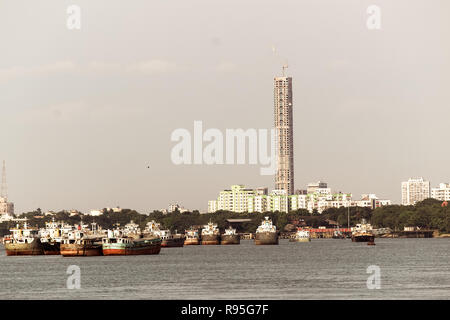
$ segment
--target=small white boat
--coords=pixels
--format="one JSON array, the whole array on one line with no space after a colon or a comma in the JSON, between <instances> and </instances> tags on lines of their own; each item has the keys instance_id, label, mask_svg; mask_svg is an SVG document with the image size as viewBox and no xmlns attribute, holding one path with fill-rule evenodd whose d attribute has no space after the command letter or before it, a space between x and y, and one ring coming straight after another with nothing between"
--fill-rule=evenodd
<instances>
[{"instance_id":1,"label":"small white boat","mask_svg":"<svg viewBox=\"0 0 450 320\"><path fill-rule=\"evenodd\" d=\"M310 242L311 240L310 233L308 230L298 229L293 238L290 239L291 242Z\"/></svg>"}]
</instances>

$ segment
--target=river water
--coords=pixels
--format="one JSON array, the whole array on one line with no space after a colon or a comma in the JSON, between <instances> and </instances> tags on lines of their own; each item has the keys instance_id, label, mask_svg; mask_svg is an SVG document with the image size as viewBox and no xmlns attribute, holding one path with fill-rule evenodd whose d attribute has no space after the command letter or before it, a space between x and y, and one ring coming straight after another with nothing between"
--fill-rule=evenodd
<instances>
[{"instance_id":1,"label":"river water","mask_svg":"<svg viewBox=\"0 0 450 320\"><path fill-rule=\"evenodd\" d=\"M365 243L353 243L349 240L314 239L309 243L293 243L283 239L278 246L255 246L251 240L242 240L239 246L189 246L181 248L162 248L160 255L138 256L64 258L60 256L43 256L7 257L1 245L0 250L0 299L450 299L450 239L376 239L376 246L369 246ZM75 264L81 269L81 289L67 289L67 267ZM367 280L372 275L366 272L370 265L378 266L380 270L380 289L368 289Z\"/></svg>"}]
</instances>

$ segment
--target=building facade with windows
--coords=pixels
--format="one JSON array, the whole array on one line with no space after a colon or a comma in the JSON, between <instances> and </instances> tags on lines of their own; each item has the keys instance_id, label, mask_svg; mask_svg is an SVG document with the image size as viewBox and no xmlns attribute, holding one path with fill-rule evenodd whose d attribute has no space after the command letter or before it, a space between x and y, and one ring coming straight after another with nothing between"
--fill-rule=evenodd
<instances>
[{"instance_id":1,"label":"building facade with windows","mask_svg":"<svg viewBox=\"0 0 450 320\"><path fill-rule=\"evenodd\" d=\"M450 201L450 184L448 183L441 183L440 182L439 187L431 189L431 198L442 201Z\"/></svg>"},{"instance_id":2,"label":"building facade with windows","mask_svg":"<svg viewBox=\"0 0 450 320\"><path fill-rule=\"evenodd\" d=\"M369 207L373 209L382 206L391 204L391 200L386 200L378 199L375 194L366 194L362 195L361 200L352 200L352 193L333 193L324 182L320 187L309 190L313 193L288 195L286 190L274 190L268 194L267 188L251 189L247 189L242 185L233 185L231 189L220 192L218 199L208 202L208 212L215 212L219 210L223 210L235 212L286 212L295 211L301 209L306 209L310 212L316 211L320 213L329 208L352 207Z\"/></svg>"},{"instance_id":3,"label":"building facade with windows","mask_svg":"<svg viewBox=\"0 0 450 320\"><path fill-rule=\"evenodd\" d=\"M402 205L414 205L419 202L431 197L430 188L430 182L425 180L421 177L419 178L410 178L408 181L402 182L401 189L402 187Z\"/></svg>"},{"instance_id":4,"label":"building facade with windows","mask_svg":"<svg viewBox=\"0 0 450 320\"><path fill-rule=\"evenodd\" d=\"M236 212L249 212L249 197L253 197L259 194L257 193L262 191L259 189L251 189L247 188L243 185L232 185L230 189L227 189L220 192L217 200L213 200L208 202L208 212L213 212L221 210Z\"/></svg>"}]
</instances>

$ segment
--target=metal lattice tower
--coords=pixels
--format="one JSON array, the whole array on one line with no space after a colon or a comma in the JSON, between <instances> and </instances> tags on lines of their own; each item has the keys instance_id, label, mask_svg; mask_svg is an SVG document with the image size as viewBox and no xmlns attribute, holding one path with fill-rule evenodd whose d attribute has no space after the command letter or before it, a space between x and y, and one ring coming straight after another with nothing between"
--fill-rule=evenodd
<instances>
[{"instance_id":1,"label":"metal lattice tower","mask_svg":"<svg viewBox=\"0 0 450 320\"><path fill-rule=\"evenodd\" d=\"M7 199L7 193L6 176L6 167L5 160L3 160L2 175L2 179L1 188L0 197Z\"/></svg>"}]
</instances>

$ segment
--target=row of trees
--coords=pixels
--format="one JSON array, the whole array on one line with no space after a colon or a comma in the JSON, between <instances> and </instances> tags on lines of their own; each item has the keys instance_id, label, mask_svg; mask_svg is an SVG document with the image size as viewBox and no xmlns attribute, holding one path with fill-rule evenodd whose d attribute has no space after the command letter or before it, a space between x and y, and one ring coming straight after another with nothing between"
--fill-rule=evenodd
<instances>
[{"instance_id":1,"label":"row of trees","mask_svg":"<svg viewBox=\"0 0 450 320\"><path fill-rule=\"evenodd\" d=\"M427 199L413 206L405 206L395 205L378 208L373 212L371 221L375 225L381 227L388 227L395 230L403 230L403 227L408 226L417 226L423 229L429 229L438 230L442 233L450 233L450 207L440 201L433 199Z\"/></svg>"},{"instance_id":2,"label":"row of trees","mask_svg":"<svg viewBox=\"0 0 450 320\"><path fill-rule=\"evenodd\" d=\"M450 233L450 207L443 206L442 202L432 199L428 199L413 206L404 206L394 205L382 207L372 210L368 208L357 207L347 208L331 208L326 210L321 214L315 212L311 213L304 209L287 213L276 212L260 213L237 213L226 211L219 211L215 213L201 214L197 211L186 213L177 212L164 214L158 210L146 215L130 209L124 209L120 212L106 211L103 215L94 217L89 215L71 216L66 212L58 212L54 217L56 221L63 221L70 224L80 224L81 220L85 224L96 223L106 230L119 226L123 226L132 220L143 228L152 220L161 223L162 227L182 232L192 226L200 226L212 221L217 224L221 230L225 229L229 224L226 219L250 219L250 221L238 225L238 232L254 232L265 216L269 216L279 230L288 230L290 224L294 221L303 221L305 225L313 227L326 226L334 226L334 222L341 226L346 227L349 219L351 227L365 219L375 227L388 227L394 230L402 230L406 226L417 226L424 229L436 229L443 233ZM27 218L30 226L44 227L46 222L50 221L53 217L49 216L41 218L34 218L41 215L40 209L30 212L21 214L19 218ZM0 224L0 235L8 234L15 222L5 222Z\"/></svg>"}]
</instances>

